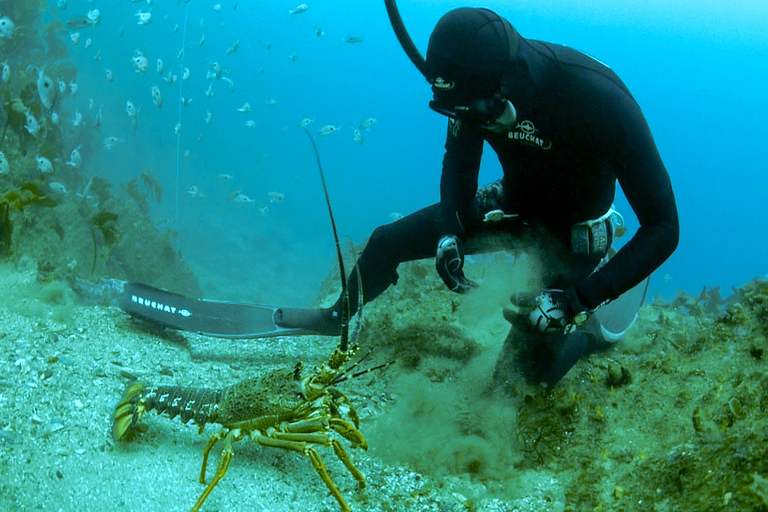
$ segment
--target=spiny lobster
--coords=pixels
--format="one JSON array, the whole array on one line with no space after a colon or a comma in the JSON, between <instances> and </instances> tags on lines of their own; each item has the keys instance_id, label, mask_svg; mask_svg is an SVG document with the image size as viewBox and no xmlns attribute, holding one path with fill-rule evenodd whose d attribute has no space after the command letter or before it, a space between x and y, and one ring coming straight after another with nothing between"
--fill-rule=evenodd
<instances>
[{"instance_id":1,"label":"spiny lobster","mask_svg":"<svg viewBox=\"0 0 768 512\"><path fill-rule=\"evenodd\" d=\"M305 129L315 152L333 230L340 267L342 292L341 337L340 344L327 361L317 366L306 377L302 373L302 364L298 363L292 368L283 367L221 389L155 386L136 381L128 385L113 414L112 436L117 441L123 440L147 411L156 410L158 414L165 413L172 418L179 416L184 423L194 421L202 432L206 423L219 423L223 427L210 438L204 449L200 481L204 485L207 462L210 452L217 443L223 442L221 459L216 473L191 510L197 512L218 483L226 474L234 453L232 444L247 437L257 444L299 452L307 457L344 512L351 510L329 474L315 446L332 446L336 455L362 488L366 479L355 466L334 433L349 441L351 447L367 448L366 440L360 431L358 415L346 396L336 389L335 385L349 377L349 372L354 365L347 366L357 347L349 348L349 300L340 245L317 148L309 132ZM358 311L362 313L362 293L358 294Z\"/></svg>"}]
</instances>

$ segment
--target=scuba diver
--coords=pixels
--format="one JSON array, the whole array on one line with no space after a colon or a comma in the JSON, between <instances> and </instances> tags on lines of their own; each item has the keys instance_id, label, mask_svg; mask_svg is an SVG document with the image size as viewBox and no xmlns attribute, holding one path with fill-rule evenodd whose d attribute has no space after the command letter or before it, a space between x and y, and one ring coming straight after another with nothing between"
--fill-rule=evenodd
<instances>
[{"instance_id":1,"label":"scuba diver","mask_svg":"<svg viewBox=\"0 0 768 512\"><path fill-rule=\"evenodd\" d=\"M534 248L544 261L543 290L536 298L505 309L505 317L514 324L496 367L496 381L503 381L513 366L534 380L556 383L581 356L611 345L593 312L643 281L675 251L679 236L678 214L670 180L640 108L617 74L598 61L569 47L522 38L507 20L488 9L460 7L442 16L431 35L425 62L418 64L433 89L432 109L449 118L440 186L440 202L374 230L349 279L350 297L356 297L358 270L366 303L397 282L400 262L435 257L437 272L450 290L464 294L477 286L463 272L464 255L483 250L482 240L492 233L511 235L518 247ZM331 308L311 310L281 308L275 318L276 324L330 335L339 333L341 299ZM612 209L617 179L639 221L639 231L605 264L616 231L623 228L620 216ZM496 152L504 172L501 179L478 189L478 175L484 142Z\"/></svg>"},{"instance_id":2,"label":"scuba diver","mask_svg":"<svg viewBox=\"0 0 768 512\"><path fill-rule=\"evenodd\" d=\"M345 304L355 314L359 289L368 303L397 281L399 263L435 257L436 270L449 290L465 294L477 286L463 271L464 255L498 249L487 245L488 238L505 239L507 248L536 252L544 267L541 291L513 302L503 315L513 324L496 365L494 381L499 386L510 385L512 375L521 373L531 381L557 383L582 356L612 346L635 317L641 300L629 307L630 317L609 328L610 315L602 315L639 286L676 250L679 236L678 214L670 180L640 108L617 74L597 60L567 47L522 37L507 20L485 8L457 8L441 17L430 37L426 58L421 57L405 31L393 0L385 0L395 32L409 57L430 83L434 97L428 106L449 118L440 186L440 202L374 230L349 277L348 289L331 308L305 309L226 304L189 299L141 285L128 286L122 307L128 312L186 330L236 338L299 334L339 335ZM624 229L623 220L612 207L617 180L639 221L639 230L617 252L612 249L613 240ZM479 188L478 175L485 143L497 154L504 175L499 180Z\"/></svg>"}]
</instances>

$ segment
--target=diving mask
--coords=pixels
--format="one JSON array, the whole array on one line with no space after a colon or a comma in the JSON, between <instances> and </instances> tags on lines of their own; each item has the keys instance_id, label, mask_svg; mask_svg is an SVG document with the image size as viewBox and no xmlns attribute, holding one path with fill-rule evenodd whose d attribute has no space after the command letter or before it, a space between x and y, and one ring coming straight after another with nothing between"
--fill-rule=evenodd
<instances>
[{"instance_id":1,"label":"diving mask","mask_svg":"<svg viewBox=\"0 0 768 512\"><path fill-rule=\"evenodd\" d=\"M480 123L483 128L490 131L499 132L509 130L514 127L517 116L515 108L509 100L502 98L497 94L492 98L483 98L471 100L465 105L450 105L446 102L437 99L429 102L429 107L436 112L454 119Z\"/></svg>"}]
</instances>

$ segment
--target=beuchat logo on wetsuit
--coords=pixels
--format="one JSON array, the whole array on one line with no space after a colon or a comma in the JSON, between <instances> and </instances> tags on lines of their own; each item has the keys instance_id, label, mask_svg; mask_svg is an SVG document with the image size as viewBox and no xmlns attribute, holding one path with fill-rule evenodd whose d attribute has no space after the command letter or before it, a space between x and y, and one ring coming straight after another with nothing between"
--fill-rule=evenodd
<instances>
[{"instance_id":1,"label":"beuchat logo on wetsuit","mask_svg":"<svg viewBox=\"0 0 768 512\"><path fill-rule=\"evenodd\" d=\"M540 148L544 150L550 149L552 145L552 141L541 138L536 132L540 131L535 126L533 122L529 120L525 120L516 125L515 129L509 131L507 135L509 139L516 140L524 144Z\"/></svg>"}]
</instances>

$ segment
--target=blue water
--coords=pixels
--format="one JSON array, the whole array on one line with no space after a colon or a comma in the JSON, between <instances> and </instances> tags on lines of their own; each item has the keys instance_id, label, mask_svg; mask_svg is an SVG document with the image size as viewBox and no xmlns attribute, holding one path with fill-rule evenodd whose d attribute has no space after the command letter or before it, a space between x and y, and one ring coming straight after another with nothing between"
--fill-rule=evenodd
<instances>
[{"instance_id":1,"label":"blue water","mask_svg":"<svg viewBox=\"0 0 768 512\"><path fill-rule=\"evenodd\" d=\"M124 183L148 167L166 185L163 203L153 206L152 217L181 233L180 249L192 263L208 294L215 298L301 305L313 300L333 263L334 249L314 157L305 134L297 126L302 117L313 119L312 132L327 124L341 125L339 132L318 140L339 231L358 243L394 212L405 214L437 201L446 120L427 108L431 90L400 49L389 24L382 1L310 2L305 13L289 14L298 2L233 0L183 2L156 0L151 24L138 26L135 11L148 9L147 3L70 0L67 9L54 14L64 21L98 7L102 16L99 26L82 29L80 45L68 45L71 58L78 64L79 93L60 104L63 112L87 111L90 97L104 112L99 139L111 135L124 139L108 152L93 144L83 150L86 171ZM648 0L629 4L595 0L546 2L497 0L483 3L508 18L523 36L573 46L609 64L624 80L644 110L673 182L681 218L681 243L675 254L653 276L652 291L672 298L680 288L696 294L703 286L721 286L725 292L767 272L764 241L768 235L763 204L768 186L768 148L764 123L768 107L765 95L768 55L768 3ZM441 15L461 2L401 2L400 11L416 44L425 52L430 31ZM501 174L494 154L486 151L480 183L497 179ZM361 144L354 142L351 128L369 116L378 119ZM144 75L134 72L131 59L137 49L148 57L151 69ZM205 78L217 61L234 83L234 91L221 79ZM256 203L236 204L225 199L238 187ZM124 109L128 99L140 109L135 131ZM158 84L164 97L162 110L153 104L149 88ZM617 200L630 226L637 226L624 199ZM341 39L352 34L364 36L364 43L348 44ZM186 189L196 184L205 197L191 198ZM285 195L281 203L268 202L270 191ZM157 57L165 61L163 77L154 70ZM254 111L247 115L235 110L247 101ZM170 70L179 77L171 86L163 78ZM190 69L189 81L181 80L182 66ZM181 97L193 97L189 106L179 107ZM105 68L114 71L114 83L107 82ZM227 182L216 177L225 173L235 178ZM238 52L225 53L239 39ZM180 136L173 135L177 122L182 123ZM215 96L204 96L210 83ZM209 109L214 123L204 122Z\"/></svg>"}]
</instances>

